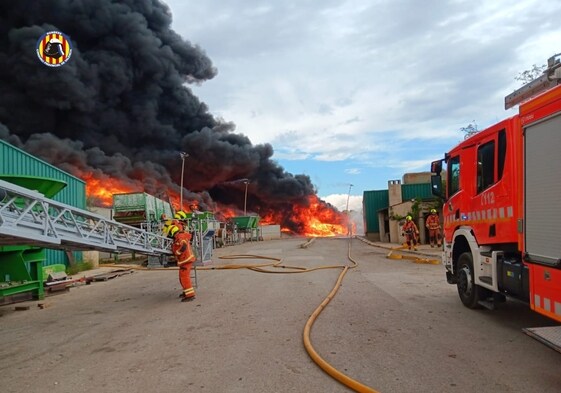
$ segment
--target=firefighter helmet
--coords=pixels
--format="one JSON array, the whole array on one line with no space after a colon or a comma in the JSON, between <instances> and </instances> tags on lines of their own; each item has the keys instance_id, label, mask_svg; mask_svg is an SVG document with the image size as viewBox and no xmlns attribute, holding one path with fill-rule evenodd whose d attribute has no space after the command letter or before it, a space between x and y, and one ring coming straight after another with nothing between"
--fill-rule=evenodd
<instances>
[{"instance_id":1,"label":"firefighter helmet","mask_svg":"<svg viewBox=\"0 0 561 393\"><path fill-rule=\"evenodd\" d=\"M172 225L168 227L167 236L171 238L173 238L180 230L181 232L181 227L177 225Z\"/></svg>"},{"instance_id":2,"label":"firefighter helmet","mask_svg":"<svg viewBox=\"0 0 561 393\"><path fill-rule=\"evenodd\" d=\"M435 210L434 208L430 210L431 215L432 214L436 214L437 213L436 208Z\"/></svg>"},{"instance_id":3,"label":"firefighter helmet","mask_svg":"<svg viewBox=\"0 0 561 393\"><path fill-rule=\"evenodd\" d=\"M412 216L408 215L406 217L406 221L411 221L412 220Z\"/></svg>"},{"instance_id":4,"label":"firefighter helmet","mask_svg":"<svg viewBox=\"0 0 561 393\"><path fill-rule=\"evenodd\" d=\"M174 218L180 220L185 220L187 218L187 214L183 211L180 210L174 214Z\"/></svg>"},{"instance_id":5,"label":"firefighter helmet","mask_svg":"<svg viewBox=\"0 0 561 393\"><path fill-rule=\"evenodd\" d=\"M172 225L172 220L166 220L162 228L163 235L166 236L168 235L169 229Z\"/></svg>"}]
</instances>

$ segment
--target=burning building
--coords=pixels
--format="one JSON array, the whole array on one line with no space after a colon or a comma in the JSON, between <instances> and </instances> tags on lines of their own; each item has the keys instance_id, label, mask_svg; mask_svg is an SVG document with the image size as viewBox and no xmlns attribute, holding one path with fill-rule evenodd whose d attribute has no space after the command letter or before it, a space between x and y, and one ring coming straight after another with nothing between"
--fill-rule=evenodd
<instances>
[{"instance_id":1,"label":"burning building","mask_svg":"<svg viewBox=\"0 0 561 393\"><path fill-rule=\"evenodd\" d=\"M294 233L320 236L346 233L346 216L318 198L309 176L289 174L272 159L273 149L270 144L255 145L244 135L236 132L233 124L214 117L206 105L195 96L188 85L202 83L214 77L218 72L203 49L187 41L171 29L171 14L169 8L158 0L48 0L32 2L5 0L0 3L0 138L9 142L86 181L88 197L93 204L108 205L113 193L146 192L162 198L166 193L177 206L181 173L180 151L187 152L184 197L206 210L239 212L246 203L247 210L259 214L267 222L273 222ZM62 31L72 45L72 57L60 67L49 67L39 61L36 54L39 37L50 31ZM232 181L241 178L252 179L244 199L244 185Z\"/></svg>"}]
</instances>

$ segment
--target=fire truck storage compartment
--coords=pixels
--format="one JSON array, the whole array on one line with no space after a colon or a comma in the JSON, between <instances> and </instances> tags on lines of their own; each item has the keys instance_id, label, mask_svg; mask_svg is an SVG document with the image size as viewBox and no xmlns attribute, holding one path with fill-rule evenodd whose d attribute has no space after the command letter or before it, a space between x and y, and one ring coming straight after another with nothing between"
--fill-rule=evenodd
<instances>
[{"instance_id":1,"label":"fire truck storage compartment","mask_svg":"<svg viewBox=\"0 0 561 393\"><path fill-rule=\"evenodd\" d=\"M527 266L522 263L519 257L513 256L504 256L498 260L498 269L500 284L500 288L507 293L525 301L529 301L529 270Z\"/></svg>"},{"instance_id":2,"label":"fire truck storage compartment","mask_svg":"<svg viewBox=\"0 0 561 393\"><path fill-rule=\"evenodd\" d=\"M524 187L525 207L525 249L527 261L552 266L557 266L561 257L561 182L559 178L561 171L561 115L558 114L554 116L527 126L524 131L524 141L525 183Z\"/></svg>"}]
</instances>

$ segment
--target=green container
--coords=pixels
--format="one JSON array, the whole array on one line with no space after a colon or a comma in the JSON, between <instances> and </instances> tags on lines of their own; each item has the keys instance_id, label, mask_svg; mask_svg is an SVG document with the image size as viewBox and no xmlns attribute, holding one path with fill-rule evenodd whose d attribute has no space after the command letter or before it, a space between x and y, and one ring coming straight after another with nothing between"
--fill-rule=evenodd
<instances>
[{"instance_id":1,"label":"green container","mask_svg":"<svg viewBox=\"0 0 561 393\"><path fill-rule=\"evenodd\" d=\"M254 228L257 228L259 220L259 216L237 216L231 218L236 224L238 228L238 229L242 230Z\"/></svg>"},{"instance_id":2,"label":"green container","mask_svg":"<svg viewBox=\"0 0 561 393\"><path fill-rule=\"evenodd\" d=\"M146 211L146 210L155 212L155 197L152 196L146 193L126 193L122 194L113 194L113 207L115 212L130 211Z\"/></svg>"},{"instance_id":3,"label":"green container","mask_svg":"<svg viewBox=\"0 0 561 393\"><path fill-rule=\"evenodd\" d=\"M152 222L161 220L162 213L169 217L173 217L171 206L168 202L164 201L146 193L126 193L122 194L113 194L113 205L114 215L113 217L116 221L132 225L138 225L144 222Z\"/></svg>"},{"instance_id":4,"label":"green container","mask_svg":"<svg viewBox=\"0 0 561 393\"><path fill-rule=\"evenodd\" d=\"M187 219L193 219L204 220L208 219L213 220L214 218L214 213L210 212L199 212L194 215L193 212L187 212L186 215Z\"/></svg>"},{"instance_id":5,"label":"green container","mask_svg":"<svg viewBox=\"0 0 561 393\"><path fill-rule=\"evenodd\" d=\"M164 215L169 218L173 216L173 212L170 203L165 201L158 198L155 198L155 206L156 218L159 219Z\"/></svg>"},{"instance_id":6,"label":"green container","mask_svg":"<svg viewBox=\"0 0 561 393\"><path fill-rule=\"evenodd\" d=\"M210 212L199 212L195 214L192 212L187 212L186 215L187 219L190 223L191 228L195 230L201 230L205 232L212 230L216 230L218 225L217 225L215 220L214 213Z\"/></svg>"}]
</instances>

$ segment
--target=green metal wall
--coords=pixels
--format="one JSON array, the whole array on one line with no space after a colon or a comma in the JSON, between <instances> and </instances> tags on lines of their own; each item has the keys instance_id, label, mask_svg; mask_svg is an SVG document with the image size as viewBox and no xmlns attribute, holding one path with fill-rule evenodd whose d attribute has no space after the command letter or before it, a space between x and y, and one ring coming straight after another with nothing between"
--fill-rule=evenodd
<instances>
[{"instance_id":1,"label":"green metal wall","mask_svg":"<svg viewBox=\"0 0 561 393\"><path fill-rule=\"evenodd\" d=\"M378 190L374 191L364 191L363 196L363 209L365 233L376 233L380 232L379 228L378 211L389 207L389 195L388 190Z\"/></svg>"},{"instance_id":2,"label":"green metal wall","mask_svg":"<svg viewBox=\"0 0 561 393\"><path fill-rule=\"evenodd\" d=\"M414 199L419 198L423 200L430 199L434 199L434 196L432 195L431 184L429 183L420 183L418 184L402 184L401 188L402 192L402 200L405 201Z\"/></svg>"},{"instance_id":3,"label":"green metal wall","mask_svg":"<svg viewBox=\"0 0 561 393\"><path fill-rule=\"evenodd\" d=\"M86 199L85 182L78 178L73 176L38 158L33 156L22 150L4 141L0 140L0 174L9 175L39 176L63 181L67 183L66 187L53 197L53 200L76 207L86 209ZM44 265L50 265L60 263L68 264L68 259L64 251L47 249L46 254L47 258ZM75 261L82 261L82 252L74 252Z\"/></svg>"}]
</instances>

